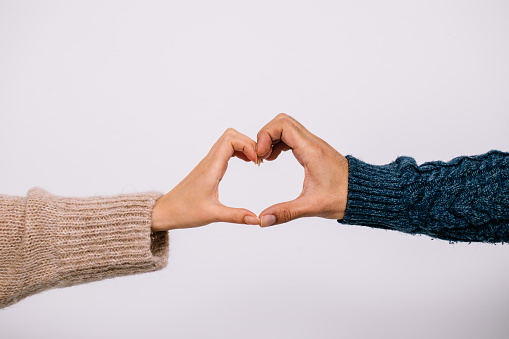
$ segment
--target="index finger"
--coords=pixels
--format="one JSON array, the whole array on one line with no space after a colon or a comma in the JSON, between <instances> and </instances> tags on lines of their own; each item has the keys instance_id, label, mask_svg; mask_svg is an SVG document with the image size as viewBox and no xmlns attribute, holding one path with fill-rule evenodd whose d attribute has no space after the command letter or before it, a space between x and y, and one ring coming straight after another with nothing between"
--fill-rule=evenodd
<instances>
[{"instance_id":1,"label":"index finger","mask_svg":"<svg viewBox=\"0 0 509 339\"><path fill-rule=\"evenodd\" d=\"M248 159L256 164L258 160L255 149L257 144L252 139L241 133L231 128L228 128L216 143L212 149L216 154L216 159L222 163L227 163L232 156L237 156L244 160Z\"/></svg>"},{"instance_id":2,"label":"index finger","mask_svg":"<svg viewBox=\"0 0 509 339\"><path fill-rule=\"evenodd\" d=\"M273 146L277 144L281 141L283 142L292 149L295 150L302 146L304 139L305 128L301 125L293 118L283 113L280 113L262 128L257 135L257 156L262 159L266 159L271 155Z\"/></svg>"}]
</instances>

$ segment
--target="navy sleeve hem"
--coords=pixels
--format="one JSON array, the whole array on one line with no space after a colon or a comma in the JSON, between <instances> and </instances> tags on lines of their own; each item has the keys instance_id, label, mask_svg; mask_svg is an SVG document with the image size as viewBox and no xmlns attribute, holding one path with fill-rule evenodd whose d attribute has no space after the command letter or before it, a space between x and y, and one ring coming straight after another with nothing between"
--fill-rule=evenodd
<instances>
[{"instance_id":1,"label":"navy sleeve hem","mask_svg":"<svg viewBox=\"0 0 509 339\"><path fill-rule=\"evenodd\" d=\"M347 156L349 168L348 199L344 218L337 221L343 224L348 224L363 225L387 229L397 229L402 230L408 228L408 219L402 194L400 179L394 163L380 166L368 164L352 156Z\"/></svg>"}]
</instances>

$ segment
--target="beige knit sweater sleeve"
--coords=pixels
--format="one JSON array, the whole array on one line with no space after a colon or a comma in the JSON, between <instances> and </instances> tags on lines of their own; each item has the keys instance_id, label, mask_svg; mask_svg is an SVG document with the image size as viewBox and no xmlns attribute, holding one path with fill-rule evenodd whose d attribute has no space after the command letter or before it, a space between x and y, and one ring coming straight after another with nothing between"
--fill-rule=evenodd
<instances>
[{"instance_id":1,"label":"beige knit sweater sleeve","mask_svg":"<svg viewBox=\"0 0 509 339\"><path fill-rule=\"evenodd\" d=\"M50 288L69 286L124 275L153 271L165 267L168 259L168 232L151 233L151 213L155 202L161 195L160 193L128 194L109 197L79 198L64 198L53 195L39 188L29 190L27 197L0 195L0 308L10 305L28 296Z\"/></svg>"}]
</instances>

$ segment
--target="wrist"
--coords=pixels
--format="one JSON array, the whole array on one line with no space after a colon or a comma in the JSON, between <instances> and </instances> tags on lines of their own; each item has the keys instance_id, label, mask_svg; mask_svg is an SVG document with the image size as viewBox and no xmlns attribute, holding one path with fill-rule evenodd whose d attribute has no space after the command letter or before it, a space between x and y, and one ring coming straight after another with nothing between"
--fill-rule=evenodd
<instances>
[{"instance_id":1,"label":"wrist","mask_svg":"<svg viewBox=\"0 0 509 339\"><path fill-rule=\"evenodd\" d=\"M156 232L168 230L169 229L164 227L164 217L163 213L161 209L162 197L158 199L154 205L152 212L151 219L152 223L151 224L152 231Z\"/></svg>"},{"instance_id":2,"label":"wrist","mask_svg":"<svg viewBox=\"0 0 509 339\"><path fill-rule=\"evenodd\" d=\"M337 205L337 213L334 219L342 220L345 216L348 198L349 182L349 164L347 158L343 157L342 156L343 160L340 166L341 169L339 175L340 179L339 188L339 195L338 199L339 203Z\"/></svg>"}]
</instances>

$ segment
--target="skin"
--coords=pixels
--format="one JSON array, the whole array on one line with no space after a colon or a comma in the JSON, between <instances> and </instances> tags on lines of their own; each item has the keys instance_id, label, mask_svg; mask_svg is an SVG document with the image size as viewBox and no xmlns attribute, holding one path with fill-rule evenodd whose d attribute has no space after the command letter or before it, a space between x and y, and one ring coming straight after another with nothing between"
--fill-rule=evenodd
<instances>
[{"instance_id":1,"label":"skin","mask_svg":"<svg viewBox=\"0 0 509 339\"><path fill-rule=\"evenodd\" d=\"M215 222L224 222L254 225L265 227L285 223L301 217L319 217L331 219L342 219L345 213L348 190L348 161L330 145L310 132L294 119L282 112L261 129L257 136L257 142L231 128L226 130L205 157L184 180L168 193L157 200L152 213L152 230L161 231L202 226ZM274 205L264 210L259 217L247 209L227 207L220 203L218 196L218 186L227 169L229 159L234 156L246 161L251 161L259 165L264 160L273 161L284 151L292 150L295 157L304 168L305 174L302 192L296 199Z\"/></svg>"},{"instance_id":2,"label":"skin","mask_svg":"<svg viewBox=\"0 0 509 339\"><path fill-rule=\"evenodd\" d=\"M261 226L264 227L284 223L302 217L320 217L330 219L343 219L345 213L348 191L348 160L327 143L310 132L296 120L286 114L281 113L261 129L257 136L257 154L260 159L270 161L275 160L283 151L292 150L293 155L304 168L305 174L302 192L296 199L274 205L266 209L260 214Z\"/></svg>"},{"instance_id":3,"label":"skin","mask_svg":"<svg viewBox=\"0 0 509 339\"><path fill-rule=\"evenodd\" d=\"M214 145L206 156L193 170L190 174L168 193L157 200L152 212L152 231L161 231L202 226L215 222L224 222L257 225L261 222L254 213L246 209L226 207L218 200L218 186L227 169L229 159L234 156L246 161L259 162L256 152L256 145L255 141L229 127Z\"/></svg>"}]
</instances>

